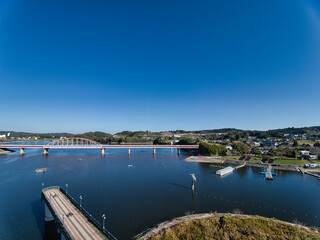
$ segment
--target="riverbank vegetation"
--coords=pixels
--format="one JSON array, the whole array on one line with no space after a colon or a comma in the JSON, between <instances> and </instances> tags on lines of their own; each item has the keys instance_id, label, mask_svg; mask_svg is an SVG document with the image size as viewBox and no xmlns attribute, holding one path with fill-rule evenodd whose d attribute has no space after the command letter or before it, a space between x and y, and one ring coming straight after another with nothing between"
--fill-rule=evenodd
<instances>
[{"instance_id":1,"label":"riverbank vegetation","mask_svg":"<svg viewBox=\"0 0 320 240\"><path fill-rule=\"evenodd\" d=\"M210 156L225 155L227 152L227 148L223 145L217 144L213 144L205 142L200 142L199 145L199 151L201 155Z\"/></svg>"},{"instance_id":2,"label":"riverbank vegetation","mask_svg":"<svg viewBox=\"0 0 320 240\"><path fill-rule=\"evenodd\" d=\"M215 214L210 217L191 220L184 220L177 224L162 231L158 234L152 236L147 239L156 240L162 240L169 239L173 240L186 239L213 239L217 240L238 239L258 239L262 240L271 239L304 239L313 240L320 239L318 229L312 229L300 226L301 225L291 224L273 219L270 219L256 216L236 215L223 215Z\"/></svg>"},{"instance_id":3,"label":"riverbank vegetation","mask_svg":"<svg viewBox=\"0 0 320 240\"><path fill-rule=\"evenodd\" d=\"M273 159L273 164L277 164L292 165L303 165L309 163L308 161L294 158L280 157L274 157L272 158L268 157L267 160ZM266 157L258 156L252 156L249 161L250 162L257 163L262 162L262 160ZM223 156L222 159L238 160L243 156L239 155L234 155L230 156ZM320 161L318 160L313 160L310 162L315 163L320 163Z\"/></svg>"}]
</instances>

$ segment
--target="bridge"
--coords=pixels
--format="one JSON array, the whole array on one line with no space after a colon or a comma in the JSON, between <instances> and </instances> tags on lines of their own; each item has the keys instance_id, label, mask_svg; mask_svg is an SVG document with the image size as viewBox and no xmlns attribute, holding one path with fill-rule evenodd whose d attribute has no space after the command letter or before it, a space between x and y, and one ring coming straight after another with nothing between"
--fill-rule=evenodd
<instances>
[{"instance_id":1,"label":"bridge","mask_svg":"<svg viewBox=\"0 0 320 240\"><path fill-rule=\"evenodd\" d=\"M102 239L117 240L104 226L104 219L103 222L103 226L88 213L81 205L81 197L80 200L80 204L75 201L68 193L58 186L43 188L41 196L42 201L45 202L45 221L55 221L61 233L61 238L62 240L66 239L71 240L82 239L98 240Z\"/></svg>"},{"instance_id":2,"label":"bridge","mask_svg":"<svg viewBox=\"0 0 320 240\"><path fill-rule=\"evenodd\" d=\"M20 155L24 155L24 149L43 149L43 155L48 155L49 149L100 149L103 156L105 153L105 149L128 149L128 153L129 155L132 149L153 149L153 154L156 154L156 149L177 149L179 155L181 149L198 149L198 145L104 145L92 140L88 139L75 137L76 138L67 138L55 140L47 144L43 145L39 145L7 144L0 144L0 148L9 149L20 149Z\"/></svg>"}]
</instances>

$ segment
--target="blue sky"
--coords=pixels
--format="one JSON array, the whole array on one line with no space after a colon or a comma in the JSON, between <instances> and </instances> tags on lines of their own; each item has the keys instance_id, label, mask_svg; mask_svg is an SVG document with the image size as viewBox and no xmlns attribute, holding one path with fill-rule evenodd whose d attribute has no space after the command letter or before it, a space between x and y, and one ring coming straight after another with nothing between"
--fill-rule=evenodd
<instances>
[{"instance_id":1,"label":"blue sky","mask_svg":"<svg viewBox=\"0 0 320 240\"><path fill-rule=\"evenodd\" d=\"M98 130L114 133L123 130L148 130L152 131L182 129L190 130L232 127L244 129L259 129L263 130L283 127L320 125L320 3L316 0L273 0L179 1L79 1L3 0L0 4L0 130L44 132L82 132Z\"/></svg>"}]
</instances>

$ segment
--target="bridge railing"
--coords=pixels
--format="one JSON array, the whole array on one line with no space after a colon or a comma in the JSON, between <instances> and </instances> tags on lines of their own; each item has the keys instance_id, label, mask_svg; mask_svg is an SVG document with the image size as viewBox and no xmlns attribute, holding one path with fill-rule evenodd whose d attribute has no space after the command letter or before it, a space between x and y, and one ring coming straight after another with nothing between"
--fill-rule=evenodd
<instances>
[{"instance_id":1,"label":"bridge railing","mask_svg":"<svg viewBox=\"0 0 320 240\"><path fill-rule=\"evenodd\" d=\"M117 238L112 235L107 229L103 229L102 225L86 210L82 207L80 207L79 203L71 196L62 188L60 186L60 191L70 200L72 204L76 206L85 216L88 220L90 222L98 229L110 239L113 240L117 240Z\"/></svg>"}]
</instances>

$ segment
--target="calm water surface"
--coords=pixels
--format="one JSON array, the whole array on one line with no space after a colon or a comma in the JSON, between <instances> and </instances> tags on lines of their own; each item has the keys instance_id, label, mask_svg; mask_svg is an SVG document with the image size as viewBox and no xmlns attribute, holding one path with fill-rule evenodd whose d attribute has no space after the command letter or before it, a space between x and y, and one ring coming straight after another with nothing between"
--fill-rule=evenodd
<instances>
[{"instance_id":1,"label":"calm water surface","mask_svg":"<svg viewBox=\"0 0 320 240\"><path fill-rule=\"evenodd\" d=\"M0 239L54 239L51 226L44 223L44 205L41 201L42 182L46 186L57 185L64 186L68 183L68 192L76 199L83 195L82 204L99 222L103 213L107 216L106 227L119 239L127 239L162 221L190 213L219 212L231 212L236 208L247 214L255 214L290 221L296 220L311 226L320 226L320 184L316 178L295 173L285 172L280 172L273 181L265 181L263 175L258 174L259 168L243 168L236 171L231 175L221 178L215 175L216 168L209 165L185 162L186 155L182 154L178 156L176 150L157 150L156 156L152 155L152 150L131 150L130 158L125 150L106 150L106 155L102 158L99 150L49 150L49 155L44 157L41 150L32 149L25 150L25 154L22 158L16 153L0 157ZM197 178L194 196L191 191L191 178L190 173L195 173ZM47 173L35 173L34 169L48 167Z\"/></svg>"}]
</instances>

